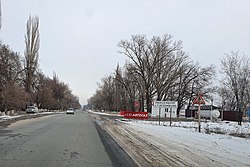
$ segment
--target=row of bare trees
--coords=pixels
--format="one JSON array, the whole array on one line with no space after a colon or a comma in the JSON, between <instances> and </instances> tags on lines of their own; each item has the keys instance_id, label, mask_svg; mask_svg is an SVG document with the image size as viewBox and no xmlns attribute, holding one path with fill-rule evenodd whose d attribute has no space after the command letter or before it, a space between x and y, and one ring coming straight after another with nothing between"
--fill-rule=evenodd
<instances>
[{"instance_id":1,"label":"row of bare trees","mask_svg":"<svg viewBox=\"0 0 250 167\"><path fill-rule=\"evenodd\" d=\"M73 95L68 85L60 81L55 73L52 79L44 75L39 68L39 64L38 60L39 56L39 47L40 43L39 28L39 20L38 16L33 17L31 15L28 20L26 25L25 42L25 48L24 57L10 49L10 46L0 43L0 111L5 112L9 110L23 110L29 105L36 104L40 108L51 110L55 110L64 109L70 107L76 108L80 108L79 98Z\"/></svg>"},{"instance_id":2,"label":"row of bare trees","mask_svg":"<svg viewBox=\"0 0 250 167\"><path fill-rule=\"evenodd\" d=\"M46 77L44 74L40 73L39 72L36 78L36 83L34 89L35 90L32 98L38 106L39 108L43 108L51 110L59 110L59 109L63 110L70 107L75 108L80 108L79 99L77 96L73 95L68 85L61 81L59 79L55 73L53 77L53 78Z\"/></svg>"},{"instance_id":3,"label":"row of bare trees","mask_svg":"<svg viewBox=\"0 0 250 167\"><path fill-rule=\"evenodd\" d=\"M221 71L224 75L218 90L219 94L222 99L222 103L224 107L225 110L232 111L236 111L240 114L238 114L239 119L238 120L240 125L241 123L242 115L245 115L247 110L250 109L250 58L246 55L239 56L239 52L230 52L232 53L226 55L226 57L221 60L222 68L221 66Z\"/></svg>"},{"instance_id":4,"label":"row of bare trees","mask_svg":"<svg viewBox=\"0 0 250 167\"><path fill-rule=\"evenodd\" d=\"M183 51L183 46L181 41L174 41L170 35L165 35L161 37L156 36L148 40L145 35L135 35L129 40L121 40L118 45L120 52L128 58L127 62L125 63L124 67L117 66L113 73L102 79L96 92L88 101L89 105L96 109L105 110L136 110L134 105L135 101L139 101L141 111L147 110L151 113L152 102L155 100L169 100L178 102L177 114L186 104L188 109L191 106L195 96L198 92L202 92L204 97L209 101L216 97L220 99L222 107L226 110L231 111L237 111L244 114L250 105L250 60L246 55L240 56L238 52L232 52L221 59L220 78L216 77L216 71L213 65L202 67L197 63L193 62L190 58L188 54ZM219 84L215 85L214 80L220 80Z\"/></svg>"},{"instance_id":5,"label":"row of bare trees","mask_svg":"<svg viewBox=\"0 0 250 167\"><path fill-rule=\"evenodd\" d=\"M135 35L129 40L123 40L119 42L120 53L126 55L129 59L123 68L117 66L115 72L109 76L102 79L102 83L99 84L99 88L96 92L96 94L87 101L97 109L112 110L135 110L134 103L135 101L139 101L141 106L140 110L144 111L145 110L151 112L151 109L153 100L174 100L178 102L178 110L177 108L178 115L181 108L186 104L190 106L196 92L201 91L205 95L210 96L208 95L216 90L211 86L215 71L213 66L204 67L204 68L190 60L189 55L183 51L183 46L181 41L173 41L173 38L169 35L165 35L161 37L156 36L149 40L147 39L145 35Z\"/></svg>"}]
</instances>

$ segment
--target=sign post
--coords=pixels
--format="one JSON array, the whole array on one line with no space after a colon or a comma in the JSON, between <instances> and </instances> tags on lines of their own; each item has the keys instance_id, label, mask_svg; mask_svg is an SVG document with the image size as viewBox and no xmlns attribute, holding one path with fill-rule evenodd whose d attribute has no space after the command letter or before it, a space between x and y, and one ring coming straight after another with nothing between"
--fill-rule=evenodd
<instances>
[{"instance_id":1,"label":"sign post","mask_svg":"<svg viewBox=\"0 0 250 167\"><path fill-rule=\"evenodd\" d=\"M160 120L161 110L161 106L159 109L159 126L160 124Z\"/></svg>"},{"instance_id":2,"label":"sign post","mask_svg":"<svg viewBox=\"0 0 250 167\"><path fill-rule=\"evenodd\" d=\"M200 117L200 103L198 106L198 124L199 134L201 132L201 128Z\"/></svg>"},{"instance_id":3,"label":"sign post","mask_svg":"<svg viewBox=\"0 0 250 167\"><path fill-rule=\"evenodd\" d=\"M199 134L201 132L201 128L200 117L200 106L201 104L205 104L205 103L204 99L203 99L201 94L199 93L198 93L194 101L193 100L193 104L198 104L198 124Z\"/></svg>"},{"instance_id":4,"label":"sign post","mask_svg":"<svg viewBox=\"0 0 250 167\"><path fill-rule=\"evenodd\" d=\"M170 128L172 124L172 108L170 108Z\"/></svg>"}]
</instances>

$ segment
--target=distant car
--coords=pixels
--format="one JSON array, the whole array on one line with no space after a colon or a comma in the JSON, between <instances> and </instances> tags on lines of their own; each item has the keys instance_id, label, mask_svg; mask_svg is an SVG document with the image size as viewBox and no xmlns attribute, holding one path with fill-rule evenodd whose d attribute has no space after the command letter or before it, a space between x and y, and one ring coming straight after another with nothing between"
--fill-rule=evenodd
<instances>
[{"instance_id":1,"label":"distant car","mask_svg":"<svg viewBox=\"0 0 250 167\"><path fill-rule=\"evenodd\" d=\"M74 109L72 108L68 108L66 112L66 114L74 114Z\"/></svg>"},{"instance_id":2,"label":"distant car","mask_svg":"<svg viewBox=\"0 0 250 167\"><path fill-rule=\"evenodd\" d=\"M28 106L26 110L27 113L34 113L38 112L38 108L35 106Z\"/></svg>"}]
</instances>

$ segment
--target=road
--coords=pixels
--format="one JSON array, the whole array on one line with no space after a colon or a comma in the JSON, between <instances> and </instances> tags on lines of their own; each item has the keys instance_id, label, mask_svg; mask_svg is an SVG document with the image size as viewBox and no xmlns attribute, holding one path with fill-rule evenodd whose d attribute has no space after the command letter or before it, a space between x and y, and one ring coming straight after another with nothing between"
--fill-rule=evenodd
<instances>
[{"instance_id":1,"label":"road","mask_svg":"<svg viewBox=\"0 0 250 167\"><path fill-rule=\"evenodd\" d=\"M0 167L14 167L12 166L25 167L50 167L77 166L91 167L120 166L136 166L124 151L105 133L96 124L93 120L90 114L79 111L78 110L74 115L58 114L32 119L23 120L12 124L6 128L0 128Z\"/></svg>"}]
</instances>

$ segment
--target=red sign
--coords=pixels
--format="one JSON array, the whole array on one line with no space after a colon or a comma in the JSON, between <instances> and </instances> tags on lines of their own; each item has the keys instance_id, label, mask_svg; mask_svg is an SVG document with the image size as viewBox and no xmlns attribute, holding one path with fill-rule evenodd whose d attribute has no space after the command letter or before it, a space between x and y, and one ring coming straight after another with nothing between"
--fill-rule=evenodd
<instances>
[{"instance_id":1,"label":"red sign","mask_svg":"<svg viewBox=\"0 0 250 167\"><path fill-rule=\"evenodd\" d=\"M140 105L139 101L135 101L134 104L135 107L139 107Z\"/></svg>"},{"instance_id":2,"label":"red sign","mask_svg":"<svg viewBox=\"0 0 250 167\"><path fill-rule=\"evenodd\" d=\"M120 111L120 115L124 115L126 111Z\"/></svg>"},{"instance_id":3,"label":"red sign","mask_svg":"<svg viewBox=\"0 0 250 167\"><path fill-rule=\"evenodd\" d=\"M197 94L197 95L194 101L193 100L193 104L200 104L198 105L202 104L206 104L205 103L204 99L203 99L201 94Z\"/></svg>"},{"instance_id":4,"label":"red sign","mask_svg":"<svg viewBox=\"0 0 250 167\"><path fill-rule=\"evenodd\" d=\"M124 118L140 119L148 119L148 112L135 112L125 111L120 112L122 113L123 116L124 114Z\"/></svg>"}]
</instances>

